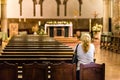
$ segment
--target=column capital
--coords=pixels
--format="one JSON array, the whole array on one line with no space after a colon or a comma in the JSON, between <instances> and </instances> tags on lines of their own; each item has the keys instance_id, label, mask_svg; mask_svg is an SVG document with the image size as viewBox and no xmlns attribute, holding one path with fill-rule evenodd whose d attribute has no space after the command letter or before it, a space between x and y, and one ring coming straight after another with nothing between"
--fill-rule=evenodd
<instances>
[{"instance_id":1,"label":"column capital","mask_svg":"<svg viewBox=\"0 0 120 80\"><path fill-rule=\"evenodd\" d=\"M19 0L19 4L21 4L23 0Z\"/></svg>"},{"instance_id":2,"label":"column capital","mask_svg":"<svg viewBox=\"0 0 120 80\"><path fill-rule=\"evenodd\" d=\"M119 4L120 1L118 0L114 0L114 2Z\"/></svg>"},{"instance_id":3,"label":"column capital","mask_svg":"<svg viewBox=\"0 0 120 80\"><path fill-rule=\"evenodd\" d=\"M78 0L79 4L82 4L83 3L82 0Z\"/></svg>"},{"instance_id":4,"label":"column capital","mask_svg":"<svg viewBox=\"0 0 120 80\"><path fill-rule=\"evenodd\" d=\"M61 1L60 0L56 0L57 4L61 4Z\"/></svg>"},{"instance_id":5,"label":"column capital","mask_svg":"<svg viewBox=\"0 0 120 80\"><path fill-rule=\"evenodd\" d=\"M32 1L34 2L32 3L37 4L37 1L35 0Z\"/></svg>"},{"instance_id":6,"label":"column capital","mask_svg":"<svg viewBox=\"0 0 120 80\"><path fill-rule=\"evenodd\" d=\"M39 0L39 4L42 4L44 0Z\"/></svg>"},{"instance_id":7,"label":"column capital","mask_svg":"<svg viewBox=\"0 0 120 80\"><path fill-rule=\"evenodd\" d=\"M68 0L64 0L63 3L64 5L67 4Z\"/></svg>"},{"instance_id":8,"label":"column capital","mask_svg":"<svg viewBox=\"0 0 120 80\"><path fill-rule=\"evenodd\" d=\"M103 0L104 5L105 4L109 4L109 0Z\"/></svg>"},{"instance_id":9,"label":"column capital","mask_svg":"<svg viewBox=\"0 0 120 80\"><path fill-rule=\"evenodd\" d=\"M1 0L1 4L7 4L7 0Z\"/></svg>"},{"instance_id":10,"label":"column capital","mask_svg":"<svg viewBox=\"0 0 120 80\"><path fill-rule=\"evenodd\" d=\"M108 0L102 0L105 1L110 1Z\"/></svg>"}]
</instances>

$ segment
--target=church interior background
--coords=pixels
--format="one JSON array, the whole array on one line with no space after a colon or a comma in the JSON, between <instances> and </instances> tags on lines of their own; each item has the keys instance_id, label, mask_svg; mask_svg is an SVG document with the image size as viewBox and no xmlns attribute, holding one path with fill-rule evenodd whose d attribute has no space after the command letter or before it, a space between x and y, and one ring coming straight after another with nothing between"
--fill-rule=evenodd
<instances>
[{"instance_id":1,"label":"church interior background","mask_svg":"<svg viewBox=\"0 0 120 80\"><path fill-rule=\"evenodd\" d=\"M63 37L68 37L66 38L73 37L78 37L80 31L80 34L85 32L90 33L92 38L95 40L97 39L100 46L101 36L103 34L113 34L119 36L120 34L120 1L118 0L0 0L0 5L1 3L0 10L0 33L1 41L3 42L7 42L12 36L17 35L47 35L47 36L55 38L55 39ZM97 35L95 35L96 32L100 33ZM119 80L120 78L119 76L119 79L112 79L115 80Z\"/></svg>"},{"instance_id":2,"label":"church interior background","mask_svg":"<svg viewBox=\"0 0 120 80\"><path fill-rule=\"evenodd\" d=\"M119 25L119 5L119 1L115 0L99 0L97 1L93 0L91 1L87 0L81 1L83 0L69 0L71 1L65 0L30 0L29 2L24 0L17 0L13 2L14 1L8 0L1 0L1 4L0 8L1 14L0 12L1 21L1 31L8 35L9 36L11 35L10 31L11 26L18 27L18 30L20 34L21 30L23 33L24 31L28 34L32 34L33 33L31 28L35 25L37 24L39 27L39 28L41 27L45 29L45 26L48 23L55 25L58 25L57 27L52 27L54 26L48 27L46 29L47 33L52 37L57 36L57 34L55 35L50 35L51 34L53 33L52 28L55 29L55 33L63 32L64 34L65 35L59 34L58 35L66 36L66 37L75 36L77 30L78 31L86 31L92 33L92 28L97 22L97 24L101 24L103 26L101 30L101 32L116 32L116 25ZM73 30L70 30L69 26L73 27L71 29ZM62 26L64 24L66 24L64 28ZM66 33L65 33L61 30L65 30ZM61 23L61 26L58 26L60 25ZM18 33L14 33L17 34L19 34ZM40 21L40 25L39 23ZM70 22L70 25L69 24ZM70 32L67 32L68 31ZM67 34L68 33L70 34Z\"/></svg>"}]
</instances>

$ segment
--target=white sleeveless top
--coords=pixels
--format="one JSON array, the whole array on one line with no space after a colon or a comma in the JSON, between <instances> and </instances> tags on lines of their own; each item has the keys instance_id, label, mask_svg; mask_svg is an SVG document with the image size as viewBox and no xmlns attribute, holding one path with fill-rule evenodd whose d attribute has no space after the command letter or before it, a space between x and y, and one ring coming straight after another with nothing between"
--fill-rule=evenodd
<instances>
[{"instance_id":1,"label":"white sleeveless top","mask_svg":"<svg viewBox=\"0 0 120 80\"><path fill-rule=\"evenodd\" d=\"M83 64L87 64L95 61L93 61L94 57L95 50L94 43L93 45L91 42L90 47L87 53L84 52L82 48L82 45L80 44L78 45L77 50L77 55L78 61L77 66L77 70L80 70L80 64L82 63Z\"/></svg>"}]
</instances>

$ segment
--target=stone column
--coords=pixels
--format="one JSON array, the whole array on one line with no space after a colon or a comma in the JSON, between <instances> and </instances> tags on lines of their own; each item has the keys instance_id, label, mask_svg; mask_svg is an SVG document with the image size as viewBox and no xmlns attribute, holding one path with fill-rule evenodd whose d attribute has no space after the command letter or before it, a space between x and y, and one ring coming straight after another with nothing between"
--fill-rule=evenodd
<instances>
[{"instance_id":1,"label":"stone column","mask_svg":"<svg viewBox=\"0 0 120 80\"><path fill-rule=\"evenodd\" d=\"M7 0L1 0L1 30L4 34L2 35L4 35L4 39L6 39L7 35L7 11L6 7L7 3Z\"/></svg>"},{"instance_id":2,"label":"stone column","mask_svg":"<svg viewBox=\"0 0 120 80\"><path fill-rule=\"evenodd\" d=\"M64 16L67 16L67 4L68 0L64 0L63 2L64 8Z\"/></svg>"},{"instance_id":3,"label":"stone column","mask_svg":"<svg viewBox=\"0 0 120 80\"><path fill-rule=\"evenodd\" d=\"M103 10L104 8L103 15L103 32L108 32L109 28L109 0L103 0Z\"/></svg>"},{"instance_id":4,"label":"stone column","mask_svg":"<svg viewBox=\"0 0 120 80\"><path fill-rule=\"evenodd\" d=\"M57 6L57 16L61 15L60 14L59 9L60 11L60 7L61 1L60 0L56 0Z\"/></svg>"},{"instance_id":5,"label":"stone column","mask_svg":"<svg viewBox=\"0 0 120 80\"><path fill-rule=\"evenodd\" d=\"M109 0L109 31L112 32L113 32L112 27L113 29L112 25L112 21L113 13L113 0Z\"/></svg>"},{"instance_id":6,"label":"stone column","mask_svg":"<svg viewBox=\"0 0 120 80\"><path fill-rule=\"evenodd\" d=\"M22 1L24 0L19 0L20 8L20 16L22 16Z\"/></svg>"},{"instance_id":7,"label":"stone column","mask_svg":"<svg viewBox=\"0 0 120 80\"><path fill-rule=\"evenodd\" d=\"M36 16L36 7L37 1L35 0L33 0L33 16Z\"/></svg>"},{"instance_id":8,"label":"stone column","mask_svg":"<svg viewBox=\"0 0 120 80\"><path fill-rule=\"evenodd\" d=\"M43 1L45 0L39 0L40 8L40 15L43 16Z\"/></svg>"},{"instance_id":9,"label":"stone column","mask_svg":"<svg viewBox=\"0 0 120 80\"><path fill-rule=\"evenodd\" d=\"M81 16L81 10L82 0L78 0L79 4L79 16Z\"/></svg>"}]
</instances>

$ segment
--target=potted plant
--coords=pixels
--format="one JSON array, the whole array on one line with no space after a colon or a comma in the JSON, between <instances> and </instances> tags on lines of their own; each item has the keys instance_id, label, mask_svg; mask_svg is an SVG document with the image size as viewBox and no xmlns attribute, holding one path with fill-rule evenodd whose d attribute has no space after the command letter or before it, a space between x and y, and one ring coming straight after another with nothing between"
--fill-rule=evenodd
<instances>
[{"instance_id":1,"label":"potted plant","mask_svg":"<svg viewBox=\"0 0 120 80\"><path fill-rule=\"evenodd\" d=\"M100 37L100 33L102 29L102 25L101 24L97 24L97 23L92 27L93 37L94 38L95 38L99 39Z\"/></svg>"}]
</instances>

